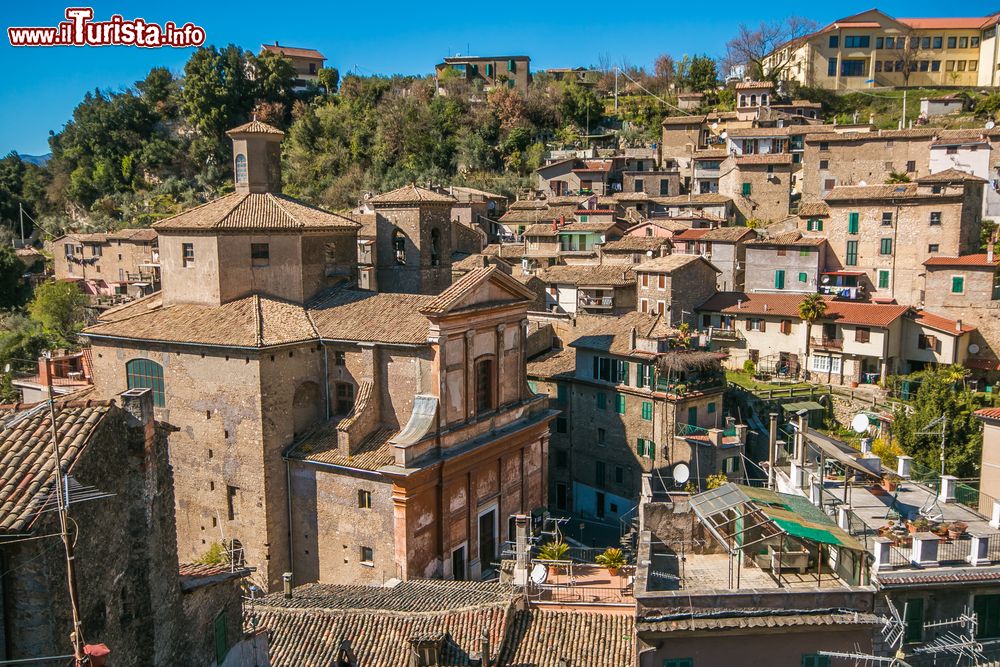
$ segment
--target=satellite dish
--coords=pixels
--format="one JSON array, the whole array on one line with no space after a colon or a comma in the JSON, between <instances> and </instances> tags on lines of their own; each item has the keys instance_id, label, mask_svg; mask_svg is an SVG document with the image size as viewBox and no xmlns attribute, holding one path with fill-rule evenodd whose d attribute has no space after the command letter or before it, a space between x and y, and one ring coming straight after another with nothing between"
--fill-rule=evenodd
<instances>
[{"instance_id":1,"label":"satellite dish","mask_svg":"<svg viewBox=\"0 0 1000 667\"><path fill-rule=\"evenodd\" d=\"M685 484L690 478L690 471L688 465L684 463L677 463L672 470L673 478L677 484Z\"/></svg>"},{"instance_id":2,"label":"satellite dish","mask_svg":"<svg viewBox=\"0 0 1000 667\"><path fill-rule=\"evenodd\" d=\"M859 434L867 432L870 425L870 421L867 415L863 413L859 413L852 419L851 426L852 430Z\"/></svg>"},{"instance_id":3,"label":"satellite dish","mask_svg":"<svg viewBox=\"0 0 1000 667\"><path fill-rule=\"evenodd\" d=\"M980 346L979 345L975 343L971 343L968 347L968 352L971 354L978 354L980 350Z\"/></svg>"},{"instance_id":4,"label":"satellite dish","mask_svg":"<svg viewBox=\"0 0 1000 667\"><path fill-rule=\"evenodd\" d=\"M990 120L986 122L985 126L984 126L986 130L990 130L994 129L996 125L994 121Z\"/></svg>"},{"instance_id":5,"label":"satellite dish","mask_svg":"<svg viewBox=\"0 0 1000 667\"><path fill-rule=\"evenodd\" d=\"M866 181L862 180L860 180L858 185L862 187L864 187L867 185Z\"/></svg>"},{"instance_id":6,"label":"satellite dish","mask_svg":"<svg viewBox=\"0 0 1000 667\"><path fill-rule=\"evenodd\" d=\"M823 275L820 281L824 284L828 284L830 281L830 276L828 275Z\"/></svg>"},{"instance_id":7,"label":"satellite dish","mask_svg":"<svg viewBox=\"0 0 1000 667\"><path fill-rule=\"evenodd\" d=\"M646 252L646 256L648 257L652 257L653 255L653 251L651 250L647 250Z\"/></svg>"}]
</instances>

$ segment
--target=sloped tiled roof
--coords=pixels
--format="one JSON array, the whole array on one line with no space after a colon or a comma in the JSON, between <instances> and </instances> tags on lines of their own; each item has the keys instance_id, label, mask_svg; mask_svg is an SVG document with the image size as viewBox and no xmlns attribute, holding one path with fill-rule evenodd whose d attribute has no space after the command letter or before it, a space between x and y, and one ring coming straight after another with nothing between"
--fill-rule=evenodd
<instances>
[{"instance_id":1,"label":"sloped tiled roof","mask_svg":"<svg viewBox=\"0 0 1000 667\"><path fill-rule=\"evenodd\" d=\"M292 57L297 57L321 59L325 60L325 56L315 49L292 47L276 44L263 44L262 48L268 51L278 53Z\"/></svg>"},{"instance_id":2,"label":"sloped tiled roof","mask_svg":"<svg viewBox=\"0 0 1000 667\"><path fill-rule=\"evenodd\" d=\"M352 289L340 289L331 292L308 304L308 314L323 339L420 345L426 344L430 322L419 310L434 300L434 296L393 293L377 293Z\"/></svg>"},{"instance_id":3,"label":"sloped tiled roof","mask_svg":"<svg viewBox=\"0 0 1000 667\"><path fill-rule=\"evenodd\" d=\"M680 206L689 205L719 205L733 202L732 198L728 196L715 193L698 193L700 194L681 195L665 197L654 197L653 200L657 203L663 205L676 205Z\"/></svg>"},{"instance_id":4,"label":"sloped tiled roof","mask_svg":"<svg viewBox=\"0 0 1000 667\"><path fill-rule=\"evenodd\" d=\"M51 423L48 409L43 409L0 432L0 534L10 535L29 531L35 518L44 507L52 508L55 503L48 498L53 491L54 456L50 434ZM112 402L68 401L56 403L56 429L61 451L63 472L68 472L101 424L111 408ZM28 406L18 406L18 411Z\"/></svg>"},{"instance_id":5,"label":"sloped tiled roof","mask_svg":"<svg viewBox=\"0 0 1000 667\"><path fill-rule=\"evenodd\" d=\"M718 292L697 308L698 311L736 314L798 318L798 306L806 296L802 294L749 293L738 292ZM821 320L863 326L886 327L910 310L908 306L837 301L830 298L823 298L827 305L826 313Z\"/></svg>"},{"instance_id":6,"label":"sloped tiled roof","mask_svg":"<svg viewBox=\"0 0 1000 667\"><path fill-rule=\"evenodd\" d=\"M803 236L799 231L790 231L765 238L759 238L748 242L747 245L753 247L797 246L808 247L820 246L826 243L826 239L822 237Z\"/></svg>"},{"instance_id":7,"label":"sloped tiled roof","mask_svg":"<svg viewBox=\"0 0 1000 667\"><path fill-rule=\"evenodd\" d=\"M508 303L533 300L535 295L527 287L494 266L487 266L467 273L421 308L420 312L425 315L434 316L440 316L452 310L464 300L475 292L479 287L487 282L493 282L509 292ZM495 299L492 303L498 303Z\"/></svg>"},{"instance_id":8,"label":"sloped tiled roof","mask_svg":"<svg viewBox=\"0 0 1000 667\"><path fill-rule=\"evenodd\" d=\"M913 199L919 197L917 183L899 183L897 184L853 185L836 186L824 198L827 202L838 201L871 201L893 199Z\"/></svg>"},{"instance_id":9,"label":"sloped tiled roof","mask_svg":"<svg viewBox=\"0 0 1000 667\"><path fill-rule=\"evenodd\" d=\"M745 227L717 227L715 228L694 228L685 230L675 234L673 238L680 241L695 240L699 240L728 243L733 243L745 240L748 235L751 239L756 236L756 232L752 229Z\"/></svg>"},{"instance_id":10,"label":"sloped tiled roof","mask_svg":"<svg viewBox=\"0 0 1000 667\"><path fill-rule=\"evenodd\" d=\"M290 450L288 456L292 458L356 469L374 471L393 463L395 459L389 441L396 433L396 429L384 428L377 429L363 439L353 454L337 447L338 422L332 422L323 425L308 434Z\"/></svg>"},{"instance_id":11,"label":"sloped tiled roof","mask_svg":"<svg viewBox=\"0 0 1000 667\"><path fill-rule=\"evenodd\" d=\"M618 240L610 241L602 245L601 249L603 253L638 252L655 251L664 246L670 246L671 242L669 238L665 236L651 236L627 235Z\"/></svg>"},{"instance_id":12,"label":"sloped tiled roof","mask_svg":"<svg viewBox=\"0 0 1000 667\"><path fill-rule=\"evenodd\" d=\"M378 194L367 201L372 204L379 205L402 204L452 204L456 202L455 198L449 195L440 193L411 184L396 189L389 192Z\"/></svg>"},{"instance_id":13,"label":"sloped tiled roof","mask_svg":"<svg viewBox=\"0 0 1000 667\"><path fill-rule=\"evenodd\" d=\"M636 280L633 270L633 266L628 264L607 264L603 265L558 265L545 268L535 273L538 279L547 284L570 284L588 286L604 285L611 286L621 286L634 285Z\"/></svg>"},{"instance_id":14,"label":"sloped tiled roof","mask_svg":"<svg viewBox=\"0 0 1000 667\"><path fill-rule=\"evenodd\" d=\"M506 620L512 597L508 587L497 584L424 580L403 582L391 588L367 586L312 584L297 588L292 599L285 599L281 594L271 595L257 601L260 625L270 631L269 653L273 667L329 667L334 661L343 641L348 640L360 666L409 667L411 658L410 638L442 637L444 641L439 665L446 667L471 665L471 655L479 651L479 637L484 630L489 632L491 646L500 647L506 630Z\"/></svg>"},{"instance_id":15,"label":"sloped tiled roof","mask_svg":"<svg viewBox=\"0 0 1000 667\"><path fill-rule=\"evenodd\" d=\"M544 378L552 378L560 376L570 376L574 373L576 360L575 349L564 347L556 350L550 350L528 361L526 371L529 376Z\"/></svg>"},{"instance_id":16,"label":"sloped tiled roof","mask_svg":"<svg viewBox=\"0 0 1000 667\"><path fill-rule=\"evenodd\" d=\"M483 255L500 257L502 259L518 259L524 255L525 247L523 243L515 243L513 244L490 244L484 247L482 251Z\"/></svg>"},{"instance_id":17,"label":"sloped tiled roof","mask_svg":"<svg viewBox=\"0 0 1000 667\"><path fill-rule=\"evenodd\" d=\"M829 215L829 207L824 201L810 201L808 202L803 202L799 205L798 214L799 217L821 217Z\"/></svg>"},{"instance_id":18,"label":"sloped tiled roof","mask_svg":"<svg viewBox=\"0 0 1000 667\"><path fill-rule=\"evenodd\" d=\"M227 135L232 136L238 134L264 134L284 136L284 132L276 127L259 121L255 118L249 122L231 129L226 132Z\"/></svg>"},{"instance_id":19,"label":"sloped tiled roof","mask_svg":"<svg viewBox=\"0 0 1000 667\"><path fill-rule=\"evenodd\" d=\"M935 266L948 267L956 266L995 267L1000 263L1000 254L996 254L991 262L986 253L979 253L954 257L948 256L934 256L924 261L924 266Z\"/></svg>"},{"instance_id":20,"label":"sloped tiled roof","mask_svg":"<svg viewBox=\"0 0 1000 667\"><path fill-rule=\"evenodd\" d=\"M982 408L984 409L977 410L974 414L978 417L985 419L996 420L1000 421L1000 408Z\"/></svg>"},{"instance_id":21,"label":"sloped tiled roof","mask_svg":"<svg viewBox=\"0 0 1000 667\"><path fill-rule=\"evenodd\" d=\"M939 172L918 178L917 183L945 183L968 182L979 182L986 183L985 179L955 168L950 168Z\"/></svg>"},{"instance_id":22,"label":"sloped tiled roof","mask_svg":"<svg viewBox=\"0 0 1000 667\"><path fill-rule=\"evenodd\" d=\"M975 331L976 327L948 318L922 310L917 310L912 315L915 322L920 325L935 329L939 331L953 335L960 333L969 333Z\"/></svg>"},{"instance_id":23,"label":"sloped tiled roof","mask_svg":"<svg viewBox=\"0 0 1000 667\"><path fill-rule=\"evenodd\" d=\"M680 116L673 116L665 117L660 124L664 126L677 125L699 124L705 121L706 117L703 113L702 115Z\"/></svg>"},{"instance_id":24,"label":"sloped tiled roof","mask_svg":"<svg viewBox=\"0 0 1000 667\"><path fill-rule=\"evenodd\" d=\"M329 229L356 229L360 227L359 223L347 217L312 207L280 194L270 193L233 193L153 224L154 230L290 230Z\"/></svg>"},{"instance_id":25,"label":"sloped tiled roof","mask_svg":"<svg viewBox=\"0 0 1000 667\"><path fill-rule=\"evenodd\" d=\"M771 154L758 154L738 156L734 158L736 164L742 166L753 166L760 165L764 166L783 165L788 165L792 164L792 154L773 153Z\"/></svg>"},{"instance_id":26,"label":"sloped tiled roof","mask_svg":"<svg viewBox=\"0 0 1000 667\"><path fill-rule=\"evenodd\" d=\"M759 628L778 628L857 625L866 625L875 626L884 624L884 619L875 614L849 611L826 613L802 613L792 614L784 613L780 610L758 610L754 613L734 613L730 609L700 610L694 614L686 610L677 609L672 613L664 613L637 619L636 624L640 631L660 633L664 632L719 631Z\"/></svg>"},{"instance_id":27,"label":"sloped tiled roof","mask_svg":"<svg viewBox=\"0 0 1000 667\"><path fill-rule=\"evenodd\" d=\"M634 271L641 273L657 273L670 274L689 265L700 262L704 262L717 272L721 273L721 271L700 255L672 254L647 261L634 267Z\"/></svg>"},{"instance_id":28,"label":"sloped tiled roof","mask_svg":"<svg viewBox=\"0 0 1000 667\"><path fill-rule=\"evenodd\" d=\"M552 224L533 224L524 229L523 236L539 236L554 237L558 235L558 229Z\"/></svg>"},{"instance_id":29,"label":"sloped tiled roof","mask_svg":"<svg viewBox=\"0 0 1000 667\"><path fill-rule=\"evenodd\" d=\"M216 346L259 348L317 339L317 333L303 307L292 303L257 295L252 295L218 306L191 304L174 304L167 306L152 301L115 314L115 319L101 322L84 330L84 336L117 338L135 340L167 342L180 342Z\"/></svg>"},{"instance_id":30,"label":"sloped tiled roof","mask_svg":"<svg viewBox=\"0 0 1000 667\"><path fill-rule=\"evenodd\" d=\"M610 611L554 610L536 608L515 612L499 662L500 667L556 667L561 659L568 659L569 664L590 667L626 667L634 664L635 625L632 613L614 613Z\"/></svg>"},{"instance_id":31,"label":"sloped tiled roof","mask_svg":"<svg viewBox=\"0 0 1000 667\"><path fill-rule=\"evenodd\" d=\"M661 315L632 311L618 316L590 315L577 315L573 329L567 332L564 341L568 346L599 350L621 355L626 355L632 352L631 332L634 328L638 337L665 337L676 331L669 325L668 320Z\"/></svg>"}]
</instances>

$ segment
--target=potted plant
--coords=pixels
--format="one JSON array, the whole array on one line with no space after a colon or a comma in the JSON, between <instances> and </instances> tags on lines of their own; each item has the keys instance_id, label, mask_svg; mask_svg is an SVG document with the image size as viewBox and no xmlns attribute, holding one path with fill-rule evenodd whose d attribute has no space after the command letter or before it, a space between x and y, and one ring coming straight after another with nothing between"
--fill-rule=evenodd
<instances>
[{"instance_id":1,"label":"potted plant","mask_svg":"<svg viewBox=\"0 0 1000 667\"><path fill-rule=\"evenodd\" d=\"M901 481L901 477L895 473L889 472L882 477L882 486L885 491L890 492L895 492L900 481Z\"/></svg>"},{"instance_id":2,"label":"potted plant","mask_svg":"<svg viewBox=\"0 0 1000 667\"><path fill-rule=\"evenodd\" d=\"M910 534L921 532L927 532L930 527L930 522L926 519L922 517L907 523L907 528Z\"/></svg>"},{"instance_id":3,"label":"potted plant","mask_svg":"<svg viewBox=\"0 0 1000 667\"><path fill-rule=\"evenodd\" d=\"M968 527L967 523L963 521L955 521L948 525L947 530L949 539L953 540L958 539L964 534Z\"/></svg>"},{"instance_id":4,"label":"potted plant","mask_svg":"<svg viewBox=\"0 0 1000 667\"><path fill-rule=\"evenodd\" d=\"M564 560L570 546L564 542L558 541L550 541L540 547L538 557L540 560L551 561L557 561Z\"/></svg>"},{"instance_id":5,"label":"potted plant","mask_svg":"<svg viewBox=\"0 0 1000 667\"><path fill-rule=\"evenodd\" d=\"M597 564L605 566L608 570L609 574L616 575L619 569L626 564L626 560L624 554L621 549L611 547L607 549L601 554L597 556L595 560Z\"/></svg>"}]
</instances>

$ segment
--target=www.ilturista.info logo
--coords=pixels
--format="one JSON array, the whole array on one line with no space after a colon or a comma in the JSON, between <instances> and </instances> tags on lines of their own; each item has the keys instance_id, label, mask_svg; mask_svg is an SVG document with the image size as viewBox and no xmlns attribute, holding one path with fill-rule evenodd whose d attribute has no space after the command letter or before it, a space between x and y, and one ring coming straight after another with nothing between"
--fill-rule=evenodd
<instances>
[{"instance_id":1,"label":"www.ilturista.info logo","mask_svg":"<svg viewBox=\"0 0 1000 667\"><path fill-rule=\"evenodd\" d=\"M93 21L94 11L89 7L70 7L65 10L66 21L61 21L56 27L9 27L7 31L11 45L16 47L45 46L134 46L148 48L201 46L206 40L205 30L189 22L179 27L173 21L161 25L150 23L141 18L126 20L120 15L112 15L109 21Z\"/></svg>"}]
</instances>

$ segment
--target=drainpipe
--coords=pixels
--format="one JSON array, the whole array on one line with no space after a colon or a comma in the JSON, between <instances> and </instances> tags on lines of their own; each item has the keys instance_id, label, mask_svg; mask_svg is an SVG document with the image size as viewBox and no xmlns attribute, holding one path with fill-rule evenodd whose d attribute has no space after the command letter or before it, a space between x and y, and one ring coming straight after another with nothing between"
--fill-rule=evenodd
<instances>
[{"instance_id":1,"label":"drainpipe","mask_svg":"<svg viewBox=\"0 0 1000 667\"><path fill-rule=\"evenodd\" d=\"M325 343L321 339L320 344L323 351L324 393L325 410L324 412L326 421L329 421L331 417L330 410L330 393L328 367L328 349Z\"/></svg>"},{"instance_id":2,"label":"drainpipe","mask_svg":"<svg viewBox=\"0 0 1000 667\"><path fill-rule=\"evenodd\" d=\"M286 502L287 518L288 564L288 573L294 578L294 558L293 539L292 516L292 503L290 473L290 464L286 454L284 457L286 472Z\"/></svg>"},{"instance_id":3,"label":"drainpipe","mask_svg":"<svg viewBox=\"0 0 1000 667\"><path fill-rule=\"evenodd\" d=\"M768 469L767 488L772 489L774 488L775 475L774 470L776 459L777 423L778 414L772 411L769 415L769 434L768 457Z\"/></svg>"}]
</instances>

